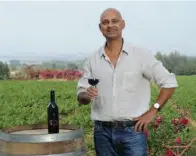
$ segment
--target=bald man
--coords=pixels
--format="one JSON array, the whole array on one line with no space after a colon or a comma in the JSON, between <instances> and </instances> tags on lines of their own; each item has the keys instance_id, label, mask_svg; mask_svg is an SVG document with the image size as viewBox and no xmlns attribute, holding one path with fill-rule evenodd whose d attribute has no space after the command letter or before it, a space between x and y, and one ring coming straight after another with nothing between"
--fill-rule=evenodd
<instances>
[{"instance_id":1,"label":"bald man","mask_svg":"<svg viewBox=\"0 0 196 156\"><path fill-rule=\"evenodd\" d=\"M77 98L80 105L92 103L91 108L91 118L94 122L94 138L95 148L97 156L147 156L147 139L144 130L147 129L147 125L151 122L167 101L173 94L175 89L178 85L175 75L173 73L169 73L167 69L163 66L161 62L157 61L153 55L147 50L133 46L130 43L126 42L122 36L122 32L125 27L125 22L118 10L113 8L109 8L102 13L100 18L99 29L107 41L91 55L86 61L84 65L84 75L78 82L78 87ZM152 80L161 87L160 94L150 108L150 81ZM91 87L88 83L88 78L92 78L90 77L98 78L99 82L96 87Z\"/></svg>"}]
</instances>

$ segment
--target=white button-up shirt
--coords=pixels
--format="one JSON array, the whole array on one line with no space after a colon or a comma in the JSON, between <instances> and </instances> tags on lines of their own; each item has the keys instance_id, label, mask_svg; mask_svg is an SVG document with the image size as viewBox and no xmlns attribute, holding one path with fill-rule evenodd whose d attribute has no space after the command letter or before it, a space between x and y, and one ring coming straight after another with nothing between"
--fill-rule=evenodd
<instances>
[{"instance_id":1,"label":"white button-up shirt","mask_svg":"<svg viewBox=\"0 0 196 156\"><path fill-rule=\"evenodd\" d=\"M77 89L77 94L86 90L90 86L88 83L88 77L92 76L99 79L99 82L97 86L99 95L93 101L91 107L91 119L94 120L108 121L117 120L128 120L141 115L149 109L149 105L151 97L151 90L150 80L154 81L158 85L163 88L168 88L177 87L178 85L176 77L173 73L169 73L160 61L156 60L156 59L152 53L145 49L134 47L131 44L124 42L121 53L118 60L115 69L107 56L104 49L105 44L96 51L85 61L83 71L84 72L83 77L79 79Z\"/></svg>"}]
</instances>

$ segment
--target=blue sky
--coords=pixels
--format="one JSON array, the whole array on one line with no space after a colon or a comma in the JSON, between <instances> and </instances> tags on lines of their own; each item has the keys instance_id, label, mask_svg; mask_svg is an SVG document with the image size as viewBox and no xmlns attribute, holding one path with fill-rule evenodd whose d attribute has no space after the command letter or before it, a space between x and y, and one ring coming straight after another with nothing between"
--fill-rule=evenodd
<instances>
[{"instance_id":1,"label":"blue sky","mask_svg":"<svg viewBox=\"0 0 196 156\"><path fill-rule=\"evenodd\" d=\"M48 57L53 58L62 58L71 55L74 57L84 56L90 53L104 43L105 40L100 32L98 28L99 18L102 11L110 6L119 9L126 23L126 27L123 33L124 38L126 40L134 45L150 49L154 52L159 51L166 53L177 50L183 54L196 56L196 2L174 1L173 2L167 1L157 2L159 1L142 1L144 2L134 1L116 2L110 1L106 2L102 1L84 1L72 2L64 1L54 2L50 1L34 2L25 1L15 2L4 2L0 1L0 58L10 57L9 58L37 59L41 58L43 59Z\"/></svg>"}]
</instances>

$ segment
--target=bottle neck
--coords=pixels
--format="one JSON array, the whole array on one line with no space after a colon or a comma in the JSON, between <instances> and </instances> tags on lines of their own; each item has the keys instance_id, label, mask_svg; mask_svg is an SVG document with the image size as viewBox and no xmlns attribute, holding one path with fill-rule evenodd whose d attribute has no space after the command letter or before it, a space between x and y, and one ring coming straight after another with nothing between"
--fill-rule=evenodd
<instances>
[{"instance_id":1,"label":"bottle neck","mask_svg":"<svg viewBox=\"0 0 196 156\"><path fill-rule=\"evenodd\" d=\"M50 98L51 102L55 102L55 92L53 91L52 90L50 94L51 100Z\"/></svg>"}]
</instances>

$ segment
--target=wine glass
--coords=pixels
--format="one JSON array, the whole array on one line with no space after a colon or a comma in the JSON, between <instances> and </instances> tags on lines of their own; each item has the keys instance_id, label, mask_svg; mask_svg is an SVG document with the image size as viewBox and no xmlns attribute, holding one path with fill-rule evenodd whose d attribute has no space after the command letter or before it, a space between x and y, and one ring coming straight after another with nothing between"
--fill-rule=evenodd
<instances>
[{"instance_id":1,"label":"wine glass","mask_svg":"<svg viewBox=\"0 0 196 156\"><path fill-rule=\"evenodd\" d=\"M88 77L88 82L92 87L96 88L98 83L99 83L99 78L97 77L95 77L91 76L93 77ZM94 97L93 99L94 101L96 97Z\"/></svg>"},{"instance_id":2,"label":"wine glass","mask_svg":"<svg viewBox=\"0 0 196 156\"><path fill-rule=\"evenodd\" d=\"M99 82L99 78L91 77L89 77L88 80L88 82L91 86L96 87Z\"/></svg>"}]
</instances>

